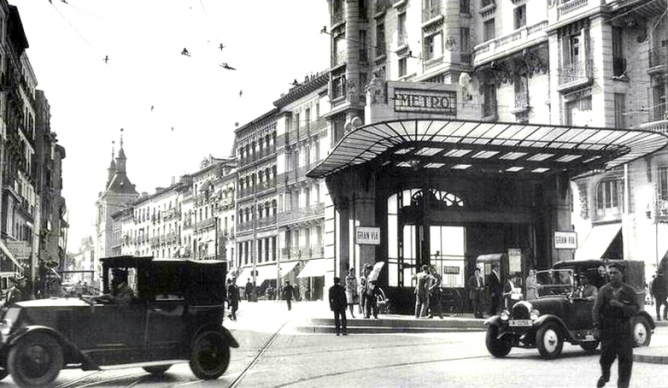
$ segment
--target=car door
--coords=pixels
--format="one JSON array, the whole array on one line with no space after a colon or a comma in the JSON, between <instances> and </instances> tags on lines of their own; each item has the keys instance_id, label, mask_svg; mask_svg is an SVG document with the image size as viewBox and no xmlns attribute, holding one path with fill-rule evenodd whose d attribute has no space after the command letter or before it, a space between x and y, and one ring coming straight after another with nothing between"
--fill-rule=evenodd
<instances>
[{"instance_id":1,"label":"car door","mask_svg":"<svg viewBox=\"0 0 668 388\"><path fill-rule=\"evenodd\" d=\"M178 359L180 356L181 345L184 341L186 324L185 323L185 305L184 300L180 298L170 299L158 299L149 302L147 310L148 329L147 332L147 352L151 354L154 360L163 359Z\"/></svg>"},{"instance_id":2,"label":"car door","mask_svg":"<svg viewBox=\"0 0 668 388\"><path fill-rule=\"evenodd\" d=\"M83 353L89 356L99 365L110 365L141 362L146 358L142 351L145 346L146 320L146 306L142 303L134 303L129 305L109 304L97 304L85 309L78 310L76 323L77 327L74 335L76 344Z\"/></svg>"},{"instance_id":3,"label":"car door","mask_svg":"<svg viewBox=\"0 0 668 388\"><path fill-rule=\"evenodd\" d=\"M569 330L577 330L592 329L593 323L592 312L594 301L580 298L569 298L567 302L567 316L563 318L567 325Z\"/></svg>"}]
</instances>

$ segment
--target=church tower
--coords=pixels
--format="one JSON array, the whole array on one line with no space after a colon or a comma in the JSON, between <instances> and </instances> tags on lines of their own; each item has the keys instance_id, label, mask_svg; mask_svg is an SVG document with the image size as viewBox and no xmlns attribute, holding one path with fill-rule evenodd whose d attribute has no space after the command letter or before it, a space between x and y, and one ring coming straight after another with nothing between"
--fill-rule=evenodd
<instances>
[{"instance_id":1,"label":"church tower","mask_svg":"<svg viewBox=\"0 0 668 388\"><path fill-rule=\"evenodd\" d=\"M95 259L97 265L99 259L112 255L113 229L113 223L111 215L120 210L124 209L134 203L139 196L134 184L132 184L127 175L126 166L127 159L123 147L123 129L121 129L121 136L118 154L114 159L115 153L112 141L112 159L108 169L107 180L104 191L100 192L96 204L96 210Z\"/></svg>"}]
</instances>

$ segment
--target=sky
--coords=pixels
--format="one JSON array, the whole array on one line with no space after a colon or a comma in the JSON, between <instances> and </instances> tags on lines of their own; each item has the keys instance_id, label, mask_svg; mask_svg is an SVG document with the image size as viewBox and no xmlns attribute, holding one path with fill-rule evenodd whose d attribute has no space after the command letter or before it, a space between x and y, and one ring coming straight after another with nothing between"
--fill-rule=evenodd
<instances>
[{"instance_id":1,"label":"sky","mask_svg":"<svg viewBox=\"0 0 668 388\"><path fill-rule=\"evenodd\" d=\"M113 146L117 153L122 129L128 176L139 192L154 193L156 187L166 187L183 174L197 171L200 161L208 156L223 157L233 155L234 126L244 124L272 109L274 101L288 91L294 78L302 82L305 76L329 68L329 35L319 33L324 25L329 25L327 1L321 0L65 0L9 0L19 11L29 44L27 52L38 82L37 88L44 91L51 107L51 128L67 151L63 166L63 192L69 213L68 251L77 252L82 238L94 234L95 202L105 185ZM224 62L237 70L227 70L221 66ZM180 55L185 47L190 56Z\"/></svg>"}]
</instances>

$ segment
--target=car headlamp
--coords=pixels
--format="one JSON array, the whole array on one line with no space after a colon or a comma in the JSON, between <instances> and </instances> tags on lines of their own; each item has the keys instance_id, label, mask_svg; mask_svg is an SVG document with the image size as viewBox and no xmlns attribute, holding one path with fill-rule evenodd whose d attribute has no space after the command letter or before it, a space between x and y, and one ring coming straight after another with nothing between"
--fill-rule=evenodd
<instances>
[{"instance_id":1,"label":"car headlamp","mask_svg":"<svg viewBox=\"0 0 668 388\"><path fill-rule=\"evenodd\" d=\"M503 310L500 315L501 320L506 321L509 319L509 311L505 310Z\"/></svg>"},{"instance_id":2,"label":"car headlamp","mask_svg":"<svg viewBox=\"0 0 668 388\"><path fill-rule=\"evenodd\" d=\"M530 313L530 319L533 321L539 318L540 316L540 311L535 309L532 309Z\"/></svg>"}]
</instances>

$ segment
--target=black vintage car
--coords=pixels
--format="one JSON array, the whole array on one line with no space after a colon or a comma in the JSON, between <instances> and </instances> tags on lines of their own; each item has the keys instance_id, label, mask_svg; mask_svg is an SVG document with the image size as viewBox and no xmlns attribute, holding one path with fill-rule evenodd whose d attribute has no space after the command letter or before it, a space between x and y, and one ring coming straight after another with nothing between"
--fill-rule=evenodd
<instances>
[{"instance_id":1,"label":"black vintage car","mask_svg":"<svg viewBox=\"0 0 668 388\"><path fill-rule=\"evenodd\" d=\"M18 385L24 387L44 387L52 384L62 368L80 368L84 370L98 370L110 367L141 367L153 375L163 374L175 363L188 362L193 373L200 379L217 379L227 370L230 359L230 348L239 346L229 331L222 326L224 313L226 262L204 262L146 257L122 256L103 259L103 275L104 291L109 294L112 269L116 274L120 268L129 273L134 287L134 300L122 304L91 297L48 299L21 302L7 308L0 326L0 372L2 378L9 373Z\"/></svg>"},{"instance_id":2,"label":"black vintage car","mask_svg":"<svg viewBox=\"0 0 668 388\"><path fill-rule=\"evenodd\" d=\"M593 337L593 323L592 312L594 301L579 297L575 291L577 274L585 274L598 288L606 282L598 273L598 267L610 264L615 261L588 260L584 261L565 261L555 264L551 270L537 272L539 299L518 302L498 315L490 317L487 321L486 346L491 355L498 357L505 357L513 347L538 348L540 355L546 359L553 359L560 355L565 341L580 346L587 351L594 351L600 342ZM650 315L642 309L633 319L633 333L636 346L648 346L655 325ZM624 281L635 288L640 306L644 306L644 262L625 260L626 269Z\"/></svg>"}]
</instances>

